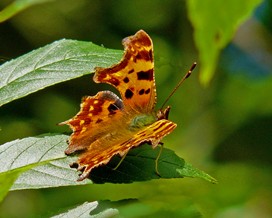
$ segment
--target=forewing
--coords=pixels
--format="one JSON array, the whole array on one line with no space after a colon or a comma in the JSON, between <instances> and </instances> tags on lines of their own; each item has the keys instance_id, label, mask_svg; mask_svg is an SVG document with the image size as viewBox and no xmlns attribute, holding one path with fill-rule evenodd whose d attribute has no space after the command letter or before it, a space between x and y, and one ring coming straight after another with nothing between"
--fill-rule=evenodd
<instances>
[{"instance_id":1,"label":"forewing","mask_svg":"<svg viewBox=\"0 0 272 218\"><path fill-rule=\"evenodd\" d=\"M96 72L94 76L94 81L98 83L107 83L112 85L117 88L121 95L126 110L130 111L131 110L136 111L136 113L148 113L153 111L156 100L156 93L154 73L153 50L153 46L151 38L143 30L139 30L135 35L123 39L123 44L125 48L125 52L123 57L120 63L109 68L96 68Z\"/></svg>"}]
</instances>

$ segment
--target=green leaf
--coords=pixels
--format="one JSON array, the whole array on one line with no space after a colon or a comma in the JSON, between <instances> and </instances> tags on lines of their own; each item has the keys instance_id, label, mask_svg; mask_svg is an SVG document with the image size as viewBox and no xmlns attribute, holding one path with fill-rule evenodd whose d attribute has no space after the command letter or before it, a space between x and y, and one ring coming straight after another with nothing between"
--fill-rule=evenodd
<instances>
[{"instance_id":1,"label":"green leaf","mask_svg":"<svg viewBox=\"0 0 272 218\"><path fill-rule=\"evenodd\" d=\"M31 137L20 140L13 141L0 146L0 163L2 167L0 173L1 188L2 198L19 174L21 174L10 190L33 189L38 188L55 187L73 185L83 185L91 182L98 183L131 183L137 181L145 181L153 179L168 178L174 178L193 177L202 178L211 182L216 182L210 176L186 163L183 159L179 157L171 150L164 148L159 160L158 166L160 177L155 172L155 162L160 148L152 149L151 146L146 144L131 150L117 170L112 170L120 162L120 157L116 156L106 165L93 169L90 178L92 180L86 180L82 182L76 182L78 175L77 171L69 167L70 163L74 162L77 157L66 157L63 152L67 146L66 141L69 136L61 135L46 135L38 137Z\"/></svg>"},{"instance_id":2,"label":"green leaf","mask_svg":"<svg viewBox=\"0 0 272 218\"><path fill-rule=\"evenodd\" d=\"M4 177L0 175L0 202L2 201L8 192L10 188L14 182L17 178L19 174L17 171L17 173L15 172L10 172L12 173L7 172Z\"/></svg>"},{"instance_id":3,"label":"green leaf","mask_svg":"<svg viewBox=\"0 0 272 218\"><path fill-rule=\"evenodd\" d=\"M185 177L200 178L201 178L212 183L216 184L217 182L217 180L206 173L198 169L193 167L191 164L187 163L186 162L184 168L180 169L177 169L177 172L181 175Z\"/></svg>"},{"instance_id":4,"label":"green leaf","mask_svg":"<svg viewBox=\"0 0 272 218\"><path fill-rule=\"evenodd\" d=\"M7 172L12 171L18 169L22 169L27 166L35 165L38 163L42 163L62 158L66 158L63 152L66 146L67 146L65 142L67 140L67 136L61 135L44 135L44 136L24 138L25 139L11 141L0 146L0 163L1 167L0 172L1 174Z\"/></svg>"},{"instance_id":5,"label":"green leaf","mask_svg":"<svg viewBox=\"0 0 272 218\"><path fill-rule=\"evenodd\" d=\"M34 5L39 4L46 2L53 1L51 0L15 0L9 5L1 11L0 12L0 23L5 21L9 19L18 13L24 10L29 7Z\"/></svg>"},{"instance_id":6,"label":"green leaf","mask_svg":"<svg viewBox=\"0 0 272 218\"><path fill-rule=\"evenodd\" d=\"M92 183L92 180L85 180L81 182L77 182L78 176L78 172L74 169L70 168L69 165L76 160L76 156L75 158L66 157L66 158L49 162L49 163L39 166L33 168L22 173L18 178L13 185L10 190L36 189L43 188L57 187L66 186L83 185Z\"/></svg>"},{"instance_id":7,"label":"green leaf","mask_svg":"<svg viewBox=\"0 0 272 218\"><path fill-rule=\"evenodd\" d=\"M63 218L61 217L70 218L75 218L73 217L82 218L88 218L86 217L95 218L118 217L119 213L117 209L110 208L106 209L105 209L97 214L91 214L93 215L89 214L96 209L98 205L98 202L96 201L94 202L86 202L83 204L75 208L70 210L67 212L51 217L54 218Z\"/></svg>"},{"instance_id":8,"label":"green leaf","mask_svg":"<svg viewBox=\"0 0 272 218\"><path fill-rule=\"evenodd\" d=\"M179 178L188 177L201 178L214 183L217 181L207 174L193 167L175 154L172 150L164 148L158 163L158 168L160 173L159 177L155 172L155 159L156 159L160 148L152 149L150 145L145 144L137 148L131 150L127 155L119 167L115 170L112 169L119 163L121 158L118 156L113 157L111 161L106 165L93 169L90 176L90 180L84 180L84 182L75 182L78 178L76 170L69 168L69 164L76 160L68 158L51 162L43 166L39 166L22 174L15 183L11 190L36 188L55 187L59 186L76 185L86 184L87 181L91 181L98 184L105 183L130 183L138 181L147 181L152 179L169 178Z\"/></svg>"},{"instance_id":9,"label":"green leaf","mask_svg":"<svg viewBox=\"0 0 272 218\"><path fill-rule=\"evenodd\" d=\"M242 1L231 0L227 1L221 0L209 0L205 1L199 0L188 0L187 2L189 19L190 19L194 28L194 37L196 45L199 51L199 56L201 69L200 80L202 84L207 85L210 81L215 71L220 52L231 40L238 27L248 18L249 18L255 8L260 4L261 0L254 0Z\"/></svg>"},{"instance_id":10,"label":"green leaf","mask_svg":"<svg viewBox=\"0 0 272 218\"><path fill-rule=\"evenodd\" d=\"M67 146L66 141L69 136L61 135L45 135L37 137L31 137L20 140L13 141L0 146L0 161L2 167L0 172L1 190L3 193L2 198L12 183L20 173L21 174L10 190L33 189L40 188L87 184L92 182L97 183L131 183L137 181L145 181L153 179L170 178L196 177L205 179L211 182L215 181L201 171L186 163L183 159L179 157L171 150L164 148L159 160L158 166L160 177L155 172L155 162L160 148L152 149L150 145L145 144L135 149L131 150L116 171L112 169L121 161L119 156L113 157L109 164L93 169L89 180L87 179L82 182L76 182L79 173L74 169L70 168L69 164L75 161L77 157L66 157L63 152ZM2 189L4 187L8 188Z\"/></svg>"},{"instance_id":11,"label":"green leaf","mask_svg":"<svg viewBox=\"0 0 272 218\"><path fill-rule=\"evenodd\" d=\"M107 67L117 62L121 59L122 53L121 51L107 49L96 45L92 43L72 40L67 40L63 39L31 52L16 59L8 62L0 66L0 106L7 103L49 86L65 81L73 79L89 73L93 72L95 67Z\"/></svg>"},{"instance_id":12,"label":"green leaf","mask_svg":"<svg viewBox=\"0 0 272 218\"><path fill-rule=\"evenodd\" d=\"M67 145L66 142L68 136L60 135L46 135L38 137L31 137L19 140L12 141L4 144L0 146L0 180L1 184L0 189L0 201L1 201L9 189L20 174L36 166L48 163L49 161L66 158L63 151ZM29 178L28 184L31 184L35 186L35 174L32 174ZM43 176L38 177L43 181L39 181L44 183L48 182L44 174ZM50 185L52 182L50 180Z\"/></svg>"}]
</instances>

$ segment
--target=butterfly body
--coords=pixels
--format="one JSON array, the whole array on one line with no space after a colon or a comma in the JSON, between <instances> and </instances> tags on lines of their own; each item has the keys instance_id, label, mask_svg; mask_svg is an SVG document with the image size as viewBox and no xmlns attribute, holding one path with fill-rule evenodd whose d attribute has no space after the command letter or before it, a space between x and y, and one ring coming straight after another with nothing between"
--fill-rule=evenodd
<instances>
[{"instance_id":1,"label":"butterfly body","mask_svg":"<svg viewBox=\"0 0 272 218\"><path fill-rule=\"evenodd\" d=\"M137 116L132 119L130 125L130 129L140 129L153 123L156 121L156 117L152 114L142 114Z\"/></svg>"},{"instance_id":2,"label":"butterfly body","mask_svg":"<svg viewBox=\"0 0 272 218\"><path fill-rule=\"evenodd\" d=\"M113 156L118 154L121 156L125 155L131 148L136 147L144 143L148 143L154 148L158 145L163 137L172 132L177 125L168 119L170 107L164 109L157 112L154 109L156 102L156 91L154 74L153 47L150 37L141 29L133 36L128 37L123 40L125 51L123 58L121 62L109 68L97 68L93 80L98 83L107 83L115 87L121 95L121 99L115 94L110 91L100 91L94 96L90 96L83 98L81 105L81 109L77 115L69 120L62 123L70 126L73 131L69 141L69 145L65 152L68 155L78 151L81 152L77 161L72 166L83 172L78 179L80 181L88 177L92 169L102 164L107 164Z\"/></svg>"}]
</instances>

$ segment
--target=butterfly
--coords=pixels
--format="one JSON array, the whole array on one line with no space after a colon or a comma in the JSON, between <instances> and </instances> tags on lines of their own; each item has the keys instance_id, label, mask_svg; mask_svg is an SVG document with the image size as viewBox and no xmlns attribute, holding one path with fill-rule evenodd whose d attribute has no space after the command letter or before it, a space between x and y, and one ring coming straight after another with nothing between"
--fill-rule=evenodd
<instances>
[{"instance_id":1,"label":"butterfly","mask_svg":"<svg viewBox=\"0 0 272 218\"><path fill-rule=\"evenodd\" d=\"M162 138L172 132L178 126L173 122L168 120L170 106L155 112L156 96L156 87L154 73L154 61L152 40L145 31L141 30L134 35L123 39L122 43L125 49L123 57L119 63L108 68L95 67L95 73L93 79L96 83L107 83L115 87L120 92L121 100L117 95L110 91L100 91L94 96L88 96L83 98L80 107L80 111L72 118L59 124L65 124L69 125L73 132L69 140L69 145L65 152L66 155L70 155L76 152L80 152L78 159L71 166L82 172L77 181L81 181L88 177L93 168L106 164L116 155L123 157L127 154L129 150L144 143L148 143L154 148L158 146Z\"/></svg>"}]
</instances>

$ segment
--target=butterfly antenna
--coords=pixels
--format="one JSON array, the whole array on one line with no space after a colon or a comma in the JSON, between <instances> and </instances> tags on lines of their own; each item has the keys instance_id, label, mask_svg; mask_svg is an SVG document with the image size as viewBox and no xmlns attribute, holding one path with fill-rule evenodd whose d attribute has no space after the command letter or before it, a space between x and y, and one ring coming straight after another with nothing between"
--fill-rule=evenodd
<instances>
[{"instance_id":1,"label":"butterfly antenna","mask_svg":"<svg viewBox=\"0 0 272 218\"><path fill-rule=\"evenodd\" d=\"M161 109L164 108L164 107L168 101L180 86L191 74L195 67L196 67L197 63L195 62L194 62L189 70L183 77L172 91L166 99L163 104L161 108Z\"/></svg>"}]
</instances>

